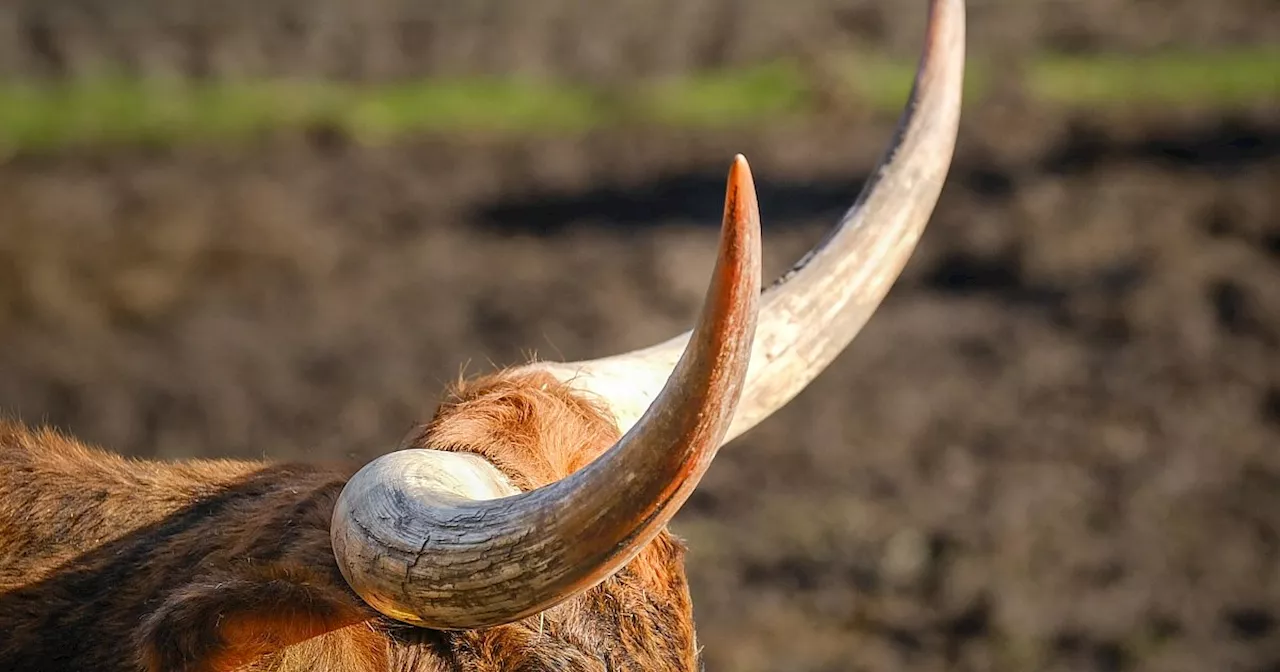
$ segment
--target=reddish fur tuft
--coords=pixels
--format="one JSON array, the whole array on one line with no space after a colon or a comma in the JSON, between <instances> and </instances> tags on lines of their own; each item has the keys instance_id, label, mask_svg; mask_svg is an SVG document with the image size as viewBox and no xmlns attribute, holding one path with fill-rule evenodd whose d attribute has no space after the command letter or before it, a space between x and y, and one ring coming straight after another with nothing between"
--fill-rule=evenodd
<instances>
[{"instance_id":1,"label":"reddish fur tuft","mask_svg":"<svg viewBox=\"0 0 1280 672\"><path fill-rule=\"evenodd\" d=\"M556 378L546 373L504 373L459 383L448 394L431 422L415 429L405 438L405 447L476 453L486 458L515 481L522 490L533 489L566 477L587 465L619 439L620 435L607 408L573 392Z\"/></svg>"}]
</instances>

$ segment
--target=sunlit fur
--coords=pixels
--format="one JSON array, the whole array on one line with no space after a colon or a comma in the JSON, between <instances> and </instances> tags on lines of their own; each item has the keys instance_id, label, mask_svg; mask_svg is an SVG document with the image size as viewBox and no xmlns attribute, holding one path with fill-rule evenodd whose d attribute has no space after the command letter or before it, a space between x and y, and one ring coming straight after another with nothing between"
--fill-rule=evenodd
<instances>
[{"instance_id":1,"label":"sunlit fur","mask_svg":"<svg viewBox=\"0 0 1280 672\"><path fill-rule=\"evenodd\" d=\"M169 463L129 460L85 446L53 431L0 421L0 669L11 671L302 671L493 672L694 670L696 642L680 543L664 532L624 569L596 588L525 621L481 631L442 632L404 626L373 613L350 591L337 569L329 541L330 514L344 482L360 465L312 465L210 460ZM606 411L546 375L503 373L455 387L432 421L409 432L405 446L475 452L489 459L523 489L533 488L564 477L591 461L619 437Z\"/></svg>"}]
</instances>

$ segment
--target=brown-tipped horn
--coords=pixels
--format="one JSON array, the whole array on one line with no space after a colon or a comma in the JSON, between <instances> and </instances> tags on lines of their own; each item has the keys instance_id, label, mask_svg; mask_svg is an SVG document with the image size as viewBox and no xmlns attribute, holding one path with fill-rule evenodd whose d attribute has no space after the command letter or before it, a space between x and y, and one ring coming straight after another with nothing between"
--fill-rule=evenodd
<instances>
[{"instance_id":1,"label":"brown-tipped horn","mask_svg":"<svg viewBox=\"0 0 1280 672\"><path fill-rule=\"evenodd\" d=\"M797 395L852 341L882 301L907 262L937 202L952 159L959 124L965 53L965 6L963 0L932 0L925 46L908 103L890 147L858 199L833 232L763 295L759 324L743 400L726 435L726 442L749 430ZM542 362L531 365L608 401L623 431L631 426L653 399L689 339L689 332L642 350L590 361L567 363Z\"/></svg>"},{"instance_id":2,"label":"brown-tipped horn","mask_svg":"<svg viewBox=\"0 0 1280 672\"><path fill-rule=\"evenodd\" d=\"M760 293L760 240L757 202L747 162L739 155L730 170L719 256L699 322L671 375L646 412L607 453L571 476L530 492L517 493L490 464L472 456L446 458L434 451L408 450L388 454L369 463L347 483L335 508L331 530L333 550L347 583L371 606L394 619L436 629L480 628L511 622L552 606L604 580L635 556L666 524L691 493L723 441L745 382Z\"/></svg>"}]
</instances>

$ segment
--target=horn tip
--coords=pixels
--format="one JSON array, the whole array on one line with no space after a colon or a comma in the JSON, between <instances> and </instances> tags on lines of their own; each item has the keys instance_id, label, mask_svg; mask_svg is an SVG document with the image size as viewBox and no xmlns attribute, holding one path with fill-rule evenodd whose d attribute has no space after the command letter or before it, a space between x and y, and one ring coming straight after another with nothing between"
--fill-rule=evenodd
<instances>
[{"instance_id":1,"label":"horn tip","mask_svg":"<svg viewBox=\"0 0 1280 672\"><path fill-rule=\"evenodd\" d=\"M729 229L742 232L746 235L750 235L751 230L758 226L758 207L754 182L748 162L742 154L736 154L730 167L726 192L726 201L724 225Z\"/></svg>"},{"instance_id":2,"label":"horn tip","mask_svg":"<svg viewBox=\"0 0 1280 672\"><path fill-rule=\"evenodd\" d=\"M742 153L735 155L731 164L728 177L730 196L737 198L747 196L754 200L754 181L748 161Z\"/></svg>"}]
</instances>

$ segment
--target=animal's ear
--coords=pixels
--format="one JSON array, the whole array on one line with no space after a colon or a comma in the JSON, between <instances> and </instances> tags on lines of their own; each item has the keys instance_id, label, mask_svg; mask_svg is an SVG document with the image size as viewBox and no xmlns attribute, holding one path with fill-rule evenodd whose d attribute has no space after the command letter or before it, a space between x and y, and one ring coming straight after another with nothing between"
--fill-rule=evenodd
<instances>
[{"instance_id":1,"label":"animal's ear","mask_svg":"<svg viewBox=\"0 0 1280 672\"><path fill-rule=\"evenodd\" d=\"M328 670L327 661L342 659L341 669L368 670L385 668L386 640L368 623L373 614L354 596L328 577L305 569L282 569L277 566L242 572L235 575L211 576L175 591L142 625L137 643L141 666L150 672L227 672L245 669L258 669L254 664L269 656L315 659L304 668Z\"/></svg>"}]
</instances>

